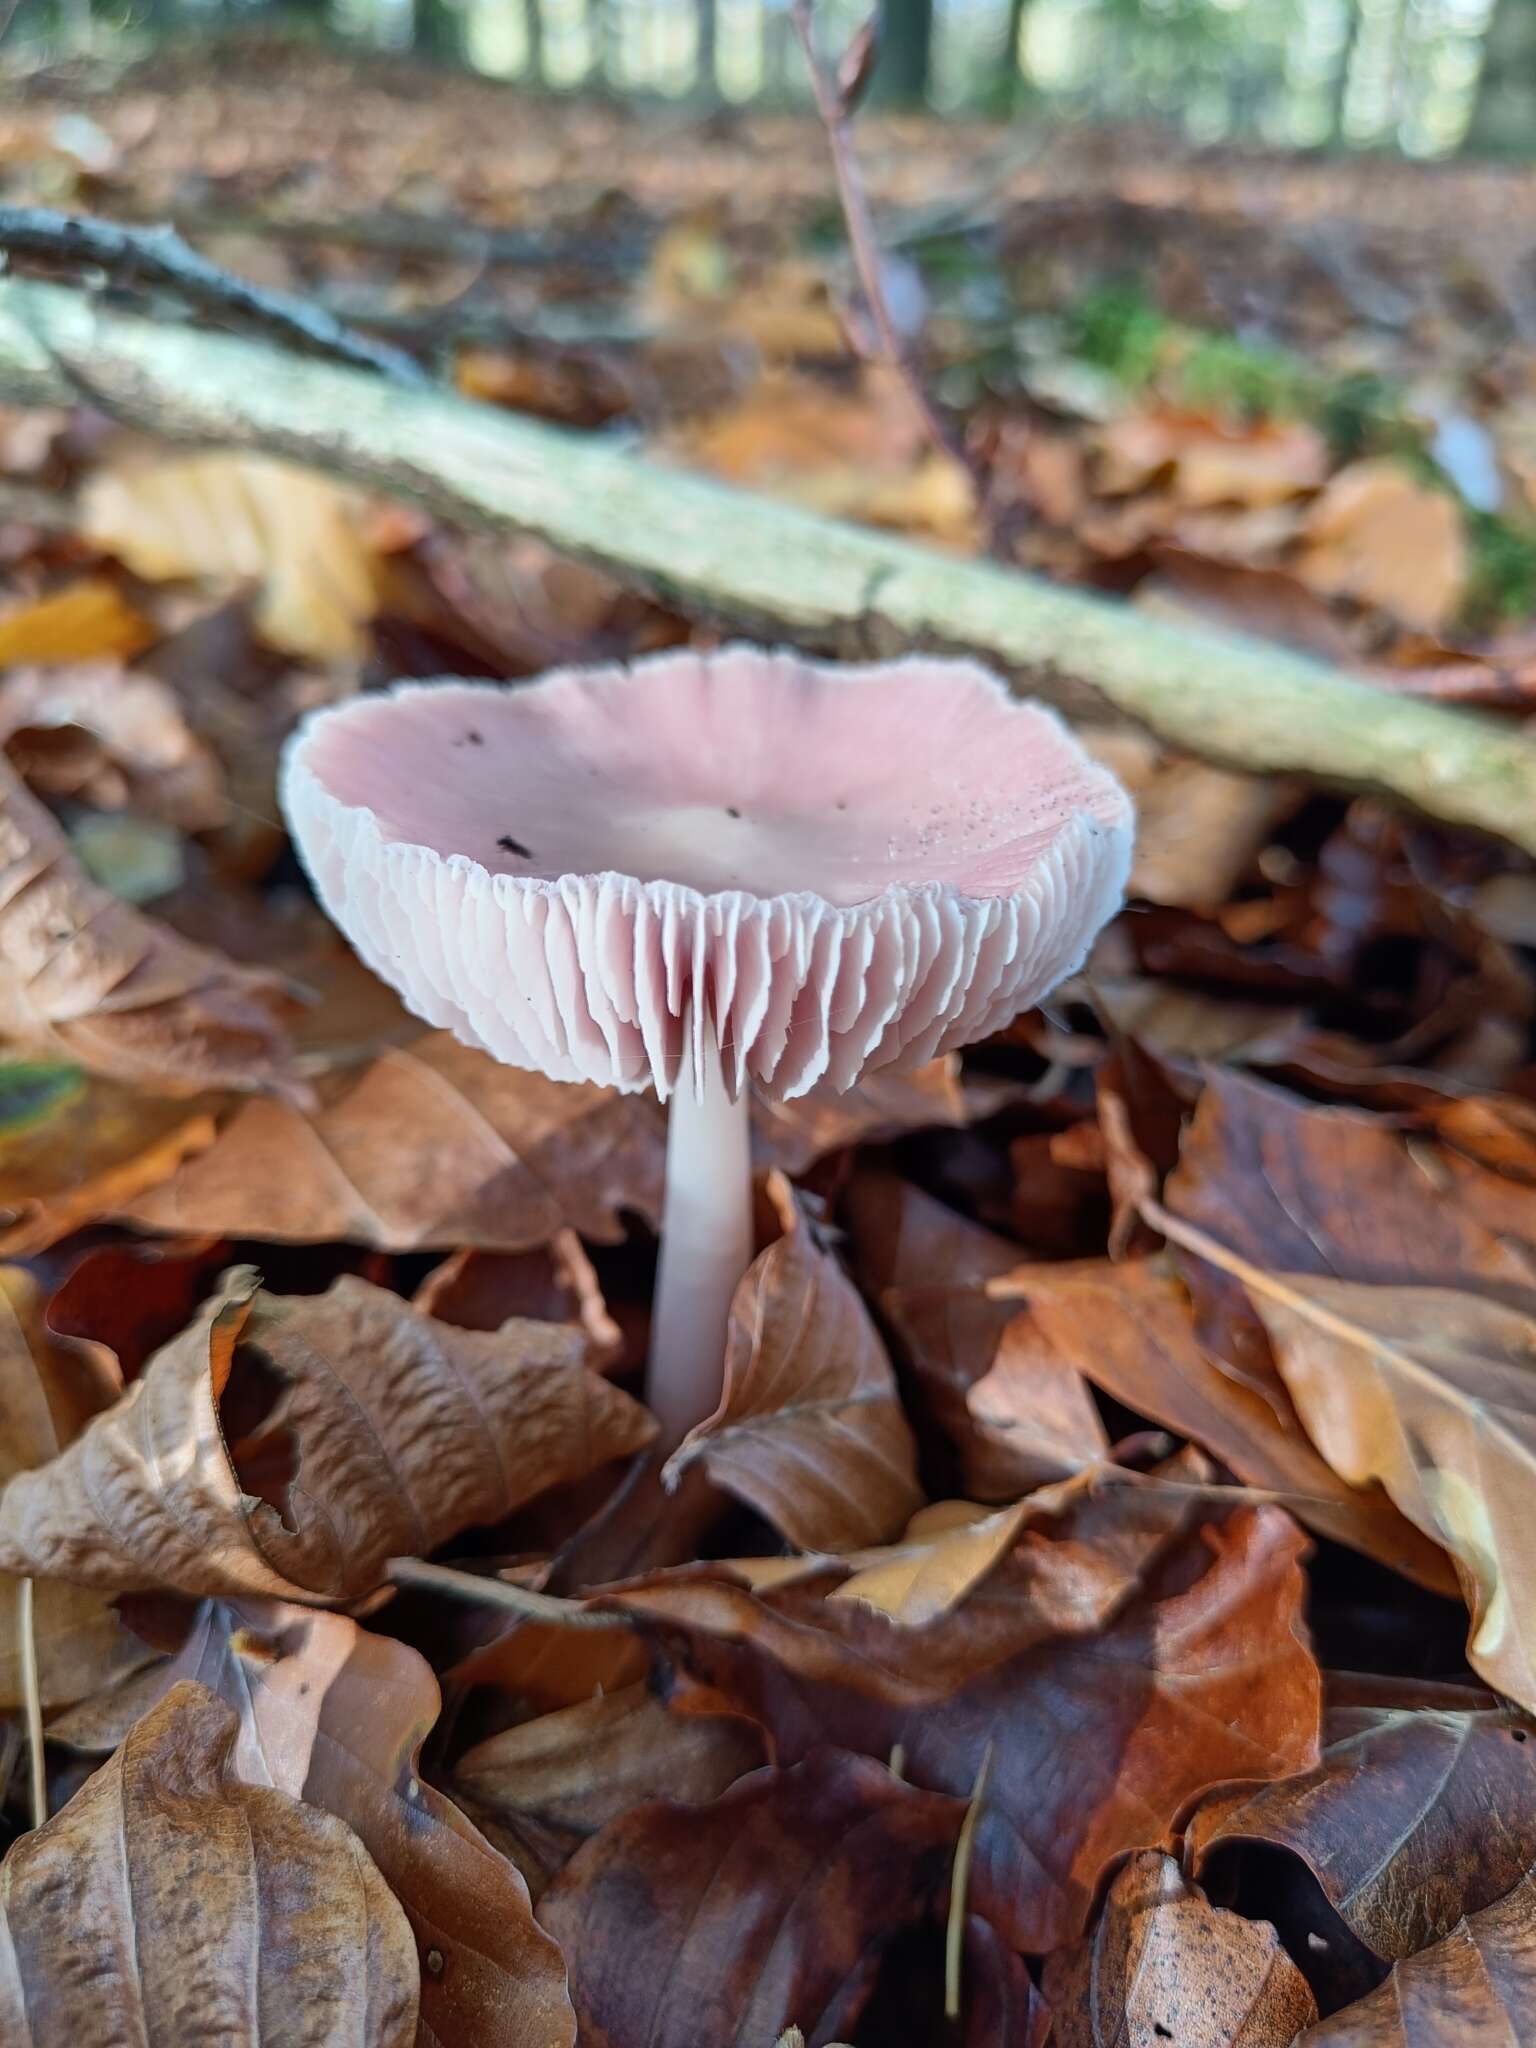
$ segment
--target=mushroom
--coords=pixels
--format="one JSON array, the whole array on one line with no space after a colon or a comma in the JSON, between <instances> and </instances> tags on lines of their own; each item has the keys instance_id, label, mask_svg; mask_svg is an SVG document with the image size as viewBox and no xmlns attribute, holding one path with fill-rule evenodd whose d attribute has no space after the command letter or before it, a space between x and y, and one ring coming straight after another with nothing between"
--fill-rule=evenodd
<instances>
[{"instance_id":1,"label":"mushroom","mask_svg":"<svg viewBox=\"0 0 1536 2048\"><path fill-rule=\"evenodd\" d=\"M914 1065L991 1033L1074 971L1123 896L1133 835L1130 799L1049 710L1015 700L995 677L968 661L913 658L868 665L818 664L789 653L733 645L715 653L671 652L632 665L560 670L518 688L454 680L397 686L312 714L288 746L282 775L285 811L322 903L368 964L421 1016L507 1063L670 1098L666 1188L647 1395L670 1445L718 1404L730 1299L753 1254L748 1109L751 1089L790 1099L821 1083L845 1091L872 1068Z\"/></svg>"}]
</instances>

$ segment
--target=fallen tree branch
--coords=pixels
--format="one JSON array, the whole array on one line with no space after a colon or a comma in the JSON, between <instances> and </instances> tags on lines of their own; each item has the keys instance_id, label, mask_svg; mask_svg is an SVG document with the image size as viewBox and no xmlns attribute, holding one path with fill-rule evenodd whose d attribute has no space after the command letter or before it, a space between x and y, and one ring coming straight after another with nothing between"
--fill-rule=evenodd
<instances>
[{"instance_id":1,"label":"fallen tree branch","mask_svg":"<svg viewBox=\"0 0 1536 2048\"><path fill-rule=\"evenodd\" d=\"M401 383L422 384L428 380L420 365L404 351L353 332L321 306L298 296L257 287L207 261L170 226L128 226L98 217L71 215L42 208L0 206L0 253L78 270L84 265L102 268L115 277L168 288L193 309L253 328L303 352L375 372Z\"/></svg>"},{"instance_id":2,"label":"fallen tree branch","mask_svg":"<svg viewBox=\"0 0 1536 2048\"><path fill-rule=\"evenodd\" d=\"M1536 854L1536 741L1488 717L1399 698L1274 644L1181 626L990 563L959 560L879 532L862 530L662 466L594 437L499 412L435 390L409 391L369 376L183 326L164 328L109 312L92 299L45 285L0 282L0 398L43 405L85 400L160 437L265 450L418 502L462 525L527 531L699 616L721 618L760 635L856 657L920 648L970 652L1079 719L1129 718L1190 753L1260 773L1293 773L1386 794L1442 820L1483 829Z\"/></svg>"}]
</instances>

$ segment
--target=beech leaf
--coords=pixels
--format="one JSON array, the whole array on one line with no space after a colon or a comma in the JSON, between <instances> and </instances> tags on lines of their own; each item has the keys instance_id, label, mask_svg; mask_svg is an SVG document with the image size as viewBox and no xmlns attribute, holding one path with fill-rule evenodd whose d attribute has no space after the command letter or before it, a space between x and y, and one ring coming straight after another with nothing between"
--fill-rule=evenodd
<instances>
[{"instance_id":1,"label":"beech leaf","mask_svg":"<svg viewBox=\"0 0 1536 2048\"><path fill-rule=\"evenodd\" d=\"M993 1284L993 1291L1029 1304L1025 1325L1036 1341L1023 1353L1030 1361L1043 1348L1091 1379L1119 1402L1201 1445L1250 1485L1286 1493L1296 1514L1318 1532L1350 1545L1438 1591L1455 1594L1456 1579L1444 1552L1414 1529L1376 1486L1351 1486L1318 1454L1284 1392L1268 1399L1221 1369L1200 1346L1186 1292L1161 1259L1023 1266ZM988 1421L1001 1420L1016 1404L1017 1351L1005 1349L970 1393L971 1408Z\"/></svg>"},{"instance_id":2,"label":"beech leaf","mask_svg":"<svg viewBox=\"0 0 1536 2048\"><path fill-rule=\"evenodd\" d=\"M1205 1230L1254 1265L1272 1272L1316 1275L1380 1284L1495 1287L1508 1296L1528 1295L1536 1284L1536 1193L1426 1139L1411 1141L1385 1119L1353 1108L1320 1107L1229 1070L1211 1070L1164 1193L1167 1209ZM1262 1325L1235 1275L1181 1256L1179 1262L1195 1296L1200 1340L1225 1365L1267 1397L1285 1398Z\"/></svg>"},{"instance_id":3,"label":"beech leaf","mask_svg":"<svg viewBox=\"0 0 1536 2048\"><path fill-rule=\"evenodd\" d=\"M374 1588L390 1556L427 1552L467 1525L497 1521L537 1493L641 1447L655 1430L647 1412L587 1368L583 1336L570 1326L511 1321L492 1334L439 1325L383 1289L344 1275L323 1296L283 1297L265 1294L245 1268L182 1334L158 1352L123 1398L41 1471L18 1474L0 1494L0 1569L114 1590L166 1587L180 1592L345 1600Z\"/></svg>"},{"instance_id":4,"label":"beech leaf","mask_svg":"<svg viewBox=\"0 0 1536 2048\"><path fill-rule=\"evenodd\" d=\"M1466 1917L1442 1941L1396 1964L1388 1978L1373 1993L1300 2034L1294 2048L1528 2048L1536 2004L1536 1874L1528 1872L1502 1899Z\"/></svg>"},{"instance_id":5,"label":"beech leaf","mask_svg":"<svg viewBox=\"0 0 1536 2048\"><path fill-rule=\"evenodd\" d=\"M895 1176L866 1170L857 1173L845 1201L860 1279L886 1318L936 1421L960 1453L960 1482L969 1496L982 1501L1009 1501L1102 1459L1109 1445L1086 1380L1051 1348L1034 1343L1016 1305L989 1297L986 1283L1017 1265L1017 1245L980 1227ZM1006 1354L1016 1362L1005 1394L991 1370ZM983 1408L972 1396L990 1380L994 1399Z\"/></svg>"},{"instance_id":6,"label":"beech leaf","mask_svg":"<svg viewBox=\"0 0 1536 2048\"><path fill-rule=\"evenodd\" d=\"M1333 1467L1354 1485L1379 1480L1400 1510L1426 1534L1445 1545L1457 1563L1471 1615L1468 1659L1491 1686L1536 1711L1536 1583L1528 1571L1530 1491L1536 1476L1536 1317L1484 1297L1445 1289L1369 1287L1306 1275L1275 1277L1250 1271L1243 1276L1272 1340L1281 1369L1309 1432Z\"/></svg>"},{"instance_id":7,"label":"beech leaf","mask_svg":"<svg viewBox=\"0 0 1536 2048\"><path fill-rule=\"evenodd\" d=\"M116 1375L93 1347L67 1345L52 1339L44 1323L40 1290L35 1279L20 1267L0 1266L0 1482L51 1460L93 1414L112 1403L119 1389ZM151 1652L121 1625L107 1597L97 1591L44 1579L34 1586L33 1624L40 1700L44 1708L56 1708L80 1699L146 1662ZM24 1700L16 1579L0 1573L0 1710L16 1710Z\"/></svg>"},{"instance_id":8,"label":"beech leaf","mask_svg":"<svg viewBox=\"0 0 1536 2048\"><path fill-rule=\"evenodd\" d=\"M1152 2048L1169 2041L1181 2048L1289 2048L1298 2029L1317 2016L1312 1993L1271 1926L1211 1906L1200 1890L1184 1881L1173 1858L1146 1851L1128 1860L1111 1887L1092 1938L1047 1960L1042 1988L1054 2019L1053 2048Z\"/></svg>"},{"instance_id":9,"label":"beech leaf","mask_svg":"<svg viewBox=\"0 0 1536 2048\"><path fill-rule=\"evenodd\" d=\"M239 967L136 911L88 878L48 810L27 792L12 768L0 757L0 1035L42 1048L101 1074L174 1095L216 1088L299 1090L284 1018L291 1005L278 976Z\"/></svg>"},{"instance_id":10,"label":"beech leaf","mask_svg":"<svg viewBox=\"0 0 1536 2048\"><path fill-rule=\"evenodd\" d=\"M255 585L257 628L272 647L322 663L354 658L364 650L362 630L377 604L371 562L364 546L356 496L317 474L262 455L216 450L100 470L87 484L81 499L81 531L95 545L114 554L138 575L153 580L196 578L226 586Z\"/></svg>"},{"instance_id":11,"label":"beech leaf","mask_svg":"<svg viewBox=\"0 0 1536 2048\"><path fill-rule=\"evenodd\" d=\"M359 1072L338 1076L311 1115L288 1103L264 1099L243 1104L212 1145L146 1194L136 1194L118 1213L143 1228L167 1232L321 1242L344 1239L398 1252L434 1247L524 1250L544 1243L566 1225L592 1241L620 1240L625 1209L654 1223L660 1216L665 1135L663 1116L653 1100L503 1066L440 1031L385 1051Z\"/></svg>"},{"instance_id":12,"label":"beech leaf","mask_svg":"<svg viewBox=\"0 0 1536 2048\"><path fill-rule=\"evenodd\" d=\"M702 1567L656 1575L605 1595L641 1617L675 1668L680 1704L718 1713L725 1704L761 1722L781 1762L794 1762L823 1742L884 1759L900 1744L911 1782L967 1799L990 1742L995 1760L976 1840L976 1868L1004 1902L998 1928L1018 1950L1045 1952L1081 1935L1102 1873L1126 1850L1167 1845L1176 1817L1216 1783L1270 1779L1310 1767L1317 1754L1320 1679L1300 1628L1302 1538L1281 1510L1233 1505L1153 1483L1098 1486L1074 1481L1033 1503L1017 1542L961 1602L922 1626L906 1626L864 1600L827 1597L852 1575L840 1564L755 1593Z\"/></svg>"},{"instance_id":13,"label":"beech leaf","mask_svg":"<svg viewBox=\"0 0 1536 2048\"><path fill-rule=\"evenodd\" d=\"M364 1630L347 1617L253 1599L204 1602L179 1653L122 1686L115 1710L128 1723L186 1681L205 1687L239 1713L232 1768L250 1785L266 1785L337 1817L356 1834L404 1909L423 1962L419 2048L570 2048L574 2028L562 1960L534 1921L526 1887L456 1806L419 1777L419 1752L441 1712L441 1696L429 1665L407 1645ZM86 1708L51 1732L54 1738L93 1748L115 1740L108 1698L103 1711Z\"/></svg>"},{"instance_id":14,"label":"beech leaf","mask_svg":"<svg viewBox=\"0 0 1536 2048\"><path fill-rule=\"evenodd\" d=\"M418 1964L406 1917L359 1840L342 1822L280 1791L240 1781L232 1763L238 1716L203 1687L179 1685L129 1732L121 1748L49 1822L14 1843L0 1870L0 2037L19 2048L75 2048L83 2042L216 2040L240 2048L287 2042L314 2048L410 2048L417 2036Z\"/></svg>"},{"instance_id":15,"label":"beech leaf","mask_svg":"<svg viewBox=\"0 0 1536 2048\"><path fill-rule=\"evenodd\" d=\"M823 1750L792 1769L757 1771L705 1808L660 1802L635 1808L581 1848L541 1900L539 1916L566 1952L583 2042L647 2043L654 2048L765 2048L794 2025L819 2042L853 2038L885 1953L905 1930L937 1921L943 1906L965 1802L908 1787L870 1759ZM909 2014L912 2038L922 2038L921 2015ZM1023 2048L1018 2029L996 2048Z\"/></svg>"},{"instance_id":16,"label":"beech leaf","mask_svg":"<svg viewBox=\"0 0 1536 2048\"><path fill-rule=\"evenodd\" d=\"M920 1128L963 1126L967 1117L957 1055L946 1055L910 1072L874 1071L842 1093L819 1087L789 1102L755 1097L752 1106L754 1153L759 1164L797 1176L826 1154L859 1145L879 1143Z\"/></svg>"},{"instance_id":17,"label":"beech leaf","mask_svg":"<svg viewBox=\"0 0 1536 2048\"><path fill-rule=\"evenodd\" d=\"M1233 1843L1258 1842L1289 1850L1303 1859L1348 1927L1382 1958L1403 1958L1447 1936L1463 1915L1492 1904L1536 1861L1536 1731L1523 1713L1472 1696L1466 1709L1367 1704L1334 1706L1326 1717L1323 1755L1314 1771L1245 1793L1217 1795L1191 1818L1186 1845L1198 1876L1216 1852Z\"/></svg>"},{"instance_id":18,"label":"beech leaf","mask_svg":"<svg viewBox=\"0 0 1536 2048\"><path fill-rule=\"evenodd\" d=\"M783 1234L756 1258L737 1288L730 1313L721 1402L715 1413L690 1431L668 1462L663 1475L672 1484L697 1460L711 1480L756 1508L788 1541L804 1549L841 1551L897 1534L921 1503L915 1448L884 1347L858 1292L831 1251L818 1242L784 1177L773 1174L767 1185Z\"/></svg>"},{"instance_id":19,"label":"beech leaf","mask_svg":"<svg viewBox=\"0 0 1536 2048\"><path fill-rule=\"evenodd\" d=\"M641 1802L664 1797L689 1804L707 1803L765 1761L761 1734L742 1717L673 1714L641 1684L632 1684L510 1727L471 1748L455 1765L452 1783L456 1795L524 1874L535 1896L585 1839Z\"/></svg>"}]
</instances>

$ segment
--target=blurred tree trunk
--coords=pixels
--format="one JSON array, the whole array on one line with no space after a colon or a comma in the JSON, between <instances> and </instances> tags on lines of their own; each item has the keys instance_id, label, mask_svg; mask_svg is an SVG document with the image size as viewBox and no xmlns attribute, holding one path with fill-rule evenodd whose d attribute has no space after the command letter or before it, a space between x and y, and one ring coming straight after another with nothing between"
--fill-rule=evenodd
<instances>
[{"instance_id":1,"label":"blurred tree trunk","mask_svg":"<svg viewBox=\"0 0 1536 2048\"><path fill-rule=\"evenodd\" d=\"M1513 154L1528 151L1536 125L1536 10L1528 0L1498 0L1485 40L1483 65L1466 147L1473 152Z\"/></svg>"},{"instance_id":2,"label":"blurred tree trunk","mask_svg":"<svg viewBox=\"0 0 1536 2048\"><path fill-rule=\"evenodd\" d=\"M1025 20L1034 0L1009 0L1007 28L1004 46L1004 60L1006 67L1006 80L998 96L1006 108L1018 105L1031 95L1031 86L1021 63L1021 44Z\"/></svg>"},{"instance_id":3,"label":"blurred tree trunk","mask_svg":"<svg viewBox=\"0 0 1536 2048\"><path fill-rule=\"evenodd\" d=\"M886 106L920 106L925 100L930 67L933 23L933 0L882 0L883 49L874 82L874 96Z\"/></svg>"},{"instance_id":4,"label":"blurred tree trunk","mask_svg":"<svg viewBox=\"0 0 1536 2048\"><path fill-rule=\"evenodd\" d=\"M423 55L445 62L456 62L461 55L462 45L460 16L449 0L414 0L414 30L413 47Z\"/></svg>"},{"instance_id":5,"label":"blurred tree trunk","mask_svg":"<svg viewBox=\"0 0 1536 2048\"><path fill-rule=\"evenodd\" d=\"M694 88L706 98L713 98L717 91L717 0L695 0L697 29Z\"/></svg>"}]
</instances>

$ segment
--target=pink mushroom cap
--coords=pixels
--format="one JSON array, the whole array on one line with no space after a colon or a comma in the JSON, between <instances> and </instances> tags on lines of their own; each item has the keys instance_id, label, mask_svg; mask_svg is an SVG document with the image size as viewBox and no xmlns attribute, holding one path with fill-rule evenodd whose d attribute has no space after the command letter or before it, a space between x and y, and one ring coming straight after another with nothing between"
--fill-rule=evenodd
<instances>
[{"instance_id":1,"label":"pink mushroom cap","mask_svg":"<svg viewBox=\"0 0 1536 2048\"><path fill-rule=\"evenodd\" d=\"M995 677L971 662L917 657L869 665L818 664L791 653L732 646L711 655L682 650L623 666L560 670L521 688L448 680L365 694L311 716L289 744L283 768L283 806L323 904L365 960L424 1018L509 1064L666 1096L712 1033L733 1094L750 1082L783 1099L823 1082L844 1090L872 1067L913 1066L998 1028L1076 969L1124 893L1134 830L1129 797L1048 709L1015 700Z\"/></svg>"}]
</instances>

